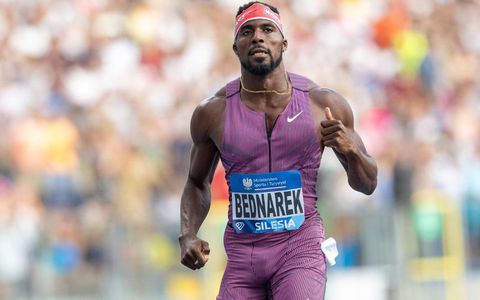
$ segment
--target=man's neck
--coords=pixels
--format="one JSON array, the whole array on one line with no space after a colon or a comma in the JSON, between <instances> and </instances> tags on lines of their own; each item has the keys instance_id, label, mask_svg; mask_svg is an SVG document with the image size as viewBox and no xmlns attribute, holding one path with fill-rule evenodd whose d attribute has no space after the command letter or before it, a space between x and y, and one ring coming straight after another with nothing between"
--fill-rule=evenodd
<instances>
[{"instance_id":1,"label":"man's neck","mask_svg":"<svg viewBox=\"0 0 480 300\"><path fill-rule=\"evenodd\" d=\"M289 86L286 75L284 66L285 65L281 64L270 73L266 75L255 75L242 68L241 72L242 76L242 82L247 90L257 91L274 90L278 92L284 92L288 91Z\"/></svg>"},{"instance_id":2,"label":"man's neck","mask_svg":"<svg viewBox=\"0 0 480 300\"><path fill-rule=\"evenodd\" d=\"M241 92L241 98L247 106L254 110L268 112L272 109L278 113L278 109L283 109L289 102L291 95L291 85L283 65L281 65L268 75L262 76L256 76L242 69L242 78L243 86ZM258 92L260 91L270 91L268 92ZM277 92L272 92L274 90Z\"/></svg>"}]
</instances>

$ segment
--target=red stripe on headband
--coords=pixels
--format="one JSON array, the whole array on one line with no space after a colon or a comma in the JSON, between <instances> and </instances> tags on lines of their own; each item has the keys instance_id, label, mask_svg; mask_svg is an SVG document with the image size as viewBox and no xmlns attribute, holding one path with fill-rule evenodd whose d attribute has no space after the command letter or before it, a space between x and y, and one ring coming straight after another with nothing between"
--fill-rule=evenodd
<instances>
[{"instance_id":1,"label":"red stripe on headband","mask_svg":"<svg viewBox=\"0 0 480 300\"><path fill-rule=\"evenodd\" d=\"M270 21L274 23L280 31L283 37L283 30L280 18L280 16L274 12L268 7L259 3L256 3L249 7L236 18L234 37L236 38L238 32L243 25L247 22L252 20L261 19L265 19Z\"/></svg>"}]
</instances>

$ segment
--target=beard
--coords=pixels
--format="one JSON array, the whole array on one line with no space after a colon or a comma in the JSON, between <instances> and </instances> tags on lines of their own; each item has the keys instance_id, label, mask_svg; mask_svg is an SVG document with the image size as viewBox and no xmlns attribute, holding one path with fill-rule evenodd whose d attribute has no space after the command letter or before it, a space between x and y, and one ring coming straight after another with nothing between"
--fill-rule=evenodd
<instances>
[{"instance_id":1,"label":"beard","mask_svg":"<svg viewBox=\"0 0 480 300\"><path fill-rule=\"evenodd\" d=\"M262 76L266 75L270 73L278 67L282 61L283 57L282 58L283 54L281 52L278 59L274 61L273 57L269 51L268 54L270 58L270 63L266 63L264 58L260 58L262 59L256 59L257 64L252 64L248 59L244 60L240 60L240 62L243 68L244 68L249 72L254 75Z\"/></svg>"}]
</instances>

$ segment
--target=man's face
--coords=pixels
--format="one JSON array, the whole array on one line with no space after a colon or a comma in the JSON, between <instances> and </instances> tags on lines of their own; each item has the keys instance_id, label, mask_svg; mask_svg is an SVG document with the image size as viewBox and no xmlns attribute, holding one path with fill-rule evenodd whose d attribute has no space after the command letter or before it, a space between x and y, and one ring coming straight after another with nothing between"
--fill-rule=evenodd
<instances>
[{"instance_id":1,"label":"man's face","mask_svg":"<svg viewBox=\"0 0 480 300\"><path fill-rule=\"evenodd\" d=\"M273 71L282 61L282 52L287 49L288 42L284 38L274 23L267 20L253 20L243 25L239 31L233 48L239 59L241 64L246 70L255 75L266 75Z\"/></svg>"}]
</instances>

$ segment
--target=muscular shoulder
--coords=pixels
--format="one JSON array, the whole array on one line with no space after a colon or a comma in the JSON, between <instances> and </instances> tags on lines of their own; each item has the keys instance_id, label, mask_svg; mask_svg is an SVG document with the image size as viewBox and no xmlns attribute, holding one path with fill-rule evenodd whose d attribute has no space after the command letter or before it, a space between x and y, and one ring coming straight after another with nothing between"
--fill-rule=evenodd
<instances>
[{"instance_id":1,"label":"muscular shoulder","mask_svg":"<svg viewBox=\"0 0 480 300\"><path fill-rule=\"evenodd\" d=\"M350 106L347 100L342 96L335 91L331 89L318 86L317 84L310 80L309 81L309 95L312 105L319 109L323 111L327 107L329 107L334 117L341 120L346 126L353 125L353 114Z\"/></svg>"},{"instance_id":2,"label":"muscular shoulder","mask_svg":"<svg viewBox=\"0 0 480 300\"><path fill-rule=\"evenodd\" d=\"M194 142L201 142L205 140L210 138L223 122L226 103L226 95L225 88L221 88L215 95L204 100L196 107L193 113L191 121L191 134Z\"/></svg>"},{"instance_id":3,"label":"muscular shoulder","mask_svg":"<svg viewBox=\"0 0 480 300\"><path fill-rule=\"evenodd\" d=\"M204 122L204 118L210 118L224 111L226 102L226 97L225 88L220 89L215 95L204 100L196 107L193 117L201 118Z\"/></svg>"}]
</instances>

